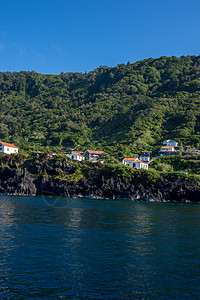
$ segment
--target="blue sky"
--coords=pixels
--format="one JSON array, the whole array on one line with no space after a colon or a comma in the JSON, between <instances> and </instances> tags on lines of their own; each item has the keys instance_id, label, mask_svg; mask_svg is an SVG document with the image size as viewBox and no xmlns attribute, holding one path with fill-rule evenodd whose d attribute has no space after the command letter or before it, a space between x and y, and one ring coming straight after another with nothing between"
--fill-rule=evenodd
<instances>
[{"instance_id":1,"label":"blue sky","mask_svg":"<svg viewBox=\"0 0 200 300\"><path fill-rule=\"evenodd\" d=\"M33 70L40 73L58 74L62 72L88 72L102 65L114 66L121 63L132 62L150 57L192 55L199 55L200 43L200 19L199 15L200 9L200 0L194 0L167 0L85 0L0 0L0 71L10 71Z\"/></svg>"}]
</instances>

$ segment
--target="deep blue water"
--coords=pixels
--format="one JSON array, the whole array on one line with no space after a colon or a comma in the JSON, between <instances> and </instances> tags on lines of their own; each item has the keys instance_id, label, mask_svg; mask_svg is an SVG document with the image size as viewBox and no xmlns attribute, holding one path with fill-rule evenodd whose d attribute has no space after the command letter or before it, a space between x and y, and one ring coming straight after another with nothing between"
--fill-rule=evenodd
<instances>
[{"instance_id":1,"label":"deep blue water","mask_svg":"<svg viewBox=\"0 0 200 300\"><path fill-rule=\"evenodd\" d=\"M84 199L66 200L65 198L19 197L0 196L0 299L126 299L200 299L200 205L183 204L145 203L120 200L109 201Z\"/></svg>"}]
</instances>

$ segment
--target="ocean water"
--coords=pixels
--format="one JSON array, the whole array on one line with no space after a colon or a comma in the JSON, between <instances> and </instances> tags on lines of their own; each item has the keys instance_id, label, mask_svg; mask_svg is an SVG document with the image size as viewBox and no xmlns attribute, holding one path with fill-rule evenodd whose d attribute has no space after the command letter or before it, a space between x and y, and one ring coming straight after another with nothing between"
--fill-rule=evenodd
<instances>
[{"instance_id":1,"label":"ocean water","mask_svg":"<svg viewBox=\"0 0 200 300\"><path fill-rule=\"evenodd\" d=\"M119 200L99 200L40 197L24 197L0 196L0 299L126 299L200 299L200 204L154 203L138 202Z\"/></svg>"}]
</instances>

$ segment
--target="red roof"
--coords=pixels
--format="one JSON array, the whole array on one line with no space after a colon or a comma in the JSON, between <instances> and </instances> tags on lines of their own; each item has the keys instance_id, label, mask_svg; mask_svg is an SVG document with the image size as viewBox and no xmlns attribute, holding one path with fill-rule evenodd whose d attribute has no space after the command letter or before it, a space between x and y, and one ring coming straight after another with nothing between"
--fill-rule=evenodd
<instances>
[{"instance_id":1,"label":"red roof","mask_svg":"<svg viewBox=\"0 0 200 300\"><path fill-rule=\"evenodd\" d=\"M143 151L140 153L152 153L152 151Z\"/></svg>"},{"instance_id":2,"label":"red roof","mask_svg":"<svg viewBox=\"0 0 200 300\"><path fill-rule=\"evenodd\" d=\"M140 160L135 161L138 163L138 162L140 163L149 164Z\"/></svg>"},{"instance_id":3,"label":"red roof","mask_svg":"<svg viewBox=\"0 0 200 300\"><path fill-rule=\"evenodd\" d=\"M162 146L162 148L174 148L174 146Z\"/></svg>"},{"instance_id":4,"label":"red roof","mask_svg":"<svg viewBox=\"0 0 200 300\"><path fill-rule=\"evenodd\" d=\"M103 151L97 151L91 150L87 150L85 151L91 154L103 154L105 152Z\"/></svg>"},{"instance_id":5,"label":"red roof","mask_svg":"<svg viewBox=\"0 0 200 300\"><path fill-rule=\"evenodd\" d=\"M68 154L68 156L71 155L75 155L80 157L84 157L84 156L77 152L73 152L70 154Z\"/></svg>"},{"instance_id":6,"label":"red roof","mask_svg":"<svg viewBox=\"0 0 200 300\"><path fill-rule=\"evenodd\" d=\"M4 145L5 146L16 148L19 148L14 145L9 143L1 142L0 140L0 144Z\"/></svg>"},{"instance_id":7,"label":"red roof","mask_svg":"<svg viewBox=\"0 0 200 300\"><path fill-rule=\"evenodd\" d=\"M195 151L200 151L199 149L193 148L189 148L186 150Z\"/></svg>"},{"instance_id":8,"label":"red roof","mask_svg":"<svg viewBox=\"0 0 200 300\"><path fill-rule=\"evenodd\" d=\"M137 158L124 158L124 162L125 161L137 160Z\"/></svg>"},{"instance_id":9,"label":"red roof","mask_svg":"<svg viewBox=\"0 0 200 300\"><path fill-rule=\"evenodd\" d=\"M135 159L134 163L135 162L136 163L140 163L149 164L140 160ZM126 163L126 165L129 165L131 163Z\"/></svg>"}]
</instances>

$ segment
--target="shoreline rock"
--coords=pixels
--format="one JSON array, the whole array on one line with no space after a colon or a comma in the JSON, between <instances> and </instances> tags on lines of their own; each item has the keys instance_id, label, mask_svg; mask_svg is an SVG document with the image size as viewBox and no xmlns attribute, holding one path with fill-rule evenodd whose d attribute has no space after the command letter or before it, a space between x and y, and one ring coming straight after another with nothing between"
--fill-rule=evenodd
<instances>
[{"instance_id":1,"label":"shoreline rock","mask_svg":"<svg viewBox=\"0 0 200 300\"><path fill-rule=\"evenodd\" d=\"M200 188L196 182L183 180L184 179L169 180L161 178L156 182L145 185L141 183L137 185L126 179L122 181L123 180L112 178L106 179L102 176L99 176L94 183L88 183L86 179L82 179L77 182L71 182L44 175L35 176L26 170L22 172L15 169L5 167L0 169L0 194L24 196L34 196L38 195L74 197L85 197L93 199L127 199L135 201L158 202L170 202L193 203L200 203Z\"/></svg>"}]
</instances>

